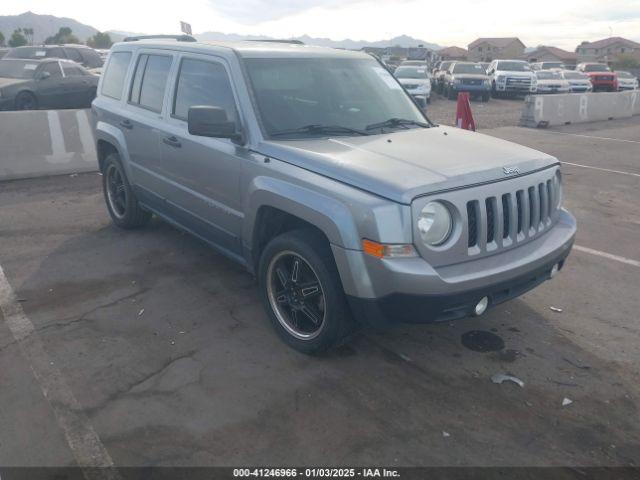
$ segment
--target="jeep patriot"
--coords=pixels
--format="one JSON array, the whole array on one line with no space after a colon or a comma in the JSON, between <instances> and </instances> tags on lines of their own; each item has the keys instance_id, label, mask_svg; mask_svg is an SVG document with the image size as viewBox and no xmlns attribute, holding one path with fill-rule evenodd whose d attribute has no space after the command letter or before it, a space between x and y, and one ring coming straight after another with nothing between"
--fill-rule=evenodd
<instances>
[{"instance_id":1,"label":"jeep patriot","mask_svg":"<svg viewBox=\"0 0 640 480\"><path fill-rule=\"evenodd\" d=\"M283 43L200 43L188 36L173 38L134 38L112 47L91 111L107 209L115 225L127 229L142 227L155 215L199 238L255 274L269 319L284 342L304 353L319 352L345 340L359 325L446 321L483 314L488 308L520 295L554 276L563 266L573 244L576 226L573 216L562 208L562 179L558 159L537 151L481 134L432 124L390 72L365 53Z\"/></svg>"}]
</instances>

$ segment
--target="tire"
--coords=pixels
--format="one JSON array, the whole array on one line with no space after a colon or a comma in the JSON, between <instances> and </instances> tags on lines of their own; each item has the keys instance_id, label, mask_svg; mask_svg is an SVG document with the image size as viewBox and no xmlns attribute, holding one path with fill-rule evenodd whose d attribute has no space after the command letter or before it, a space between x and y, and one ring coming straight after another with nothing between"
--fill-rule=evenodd
<instances>
[{"instance_id":1,"label":"tire","mask_svg":"<svg viewBox=\"0 0 640 480\"><path fill-rule=\"evenodd\" d=\"M273 326L278 334L285 343L296 350L305 354L317 354L339 345L355 330L355 324L351 317L342 285L332 253L326 241L315 230L306 229L287 232L272 239L263 250L259 262L258 277L263 303Z\"/></svg>"},{"instance_id":2,"label":"tire","mask_svg":"<svg viewBox=\"0 0 640 480\"><path fill-rule=\"evenodd\" d=\"M24 92L18 93L15 99L15 110L34 110L38 109L38 102L36 96L30 92Z\"/></svg>"},{"instance_id":3,"label":"tire","mask_svg":"<svg viewBox=\"0 0 640 480\"><path fill-rule=\"evenodd\" d=\"M103 191L108 211L115 225L124 229L133 229L142 227L148 223L151 218L152 214L141 207L127 178L118 153L111 153L105 159L102 170Z\"/></svg>"}]
</instances>

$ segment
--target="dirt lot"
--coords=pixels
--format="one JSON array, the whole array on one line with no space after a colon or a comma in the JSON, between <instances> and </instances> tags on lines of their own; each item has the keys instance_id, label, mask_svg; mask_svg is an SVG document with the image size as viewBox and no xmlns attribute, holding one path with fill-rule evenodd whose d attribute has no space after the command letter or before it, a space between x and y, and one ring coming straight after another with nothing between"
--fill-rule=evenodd
<instances>
[{"instance_id":1,"label":"dirt lot","mask_svg":"<svg viewBox=\"0 0 640 480\"><path fill-rule=\"evenodd\" d=\"M479 100L472 100L471 105L475 121L478 129L489 129L510 126L517 126L521 117L523 102L523 98L503 99L492 99L488 102L482 102ZM427 107L427 115L435 123L446 125L455 125L456 109L457 102L446 98L435 93L432 94L431 102Z\"/></svg>"},{"instance_id":2,"label":"dirt lot","mask_svg":"<svg viewBox=\"0 0 640 480\"><path fill-rule=\"evenodd\" d=\"M112 227L104 207L97 173L0 183L0 263L25 315L6 310L0 323L0 465L69 465L98 450L119 465L288 465L587 466L638 465L640 450L639 298L640 222L640 118L598 126L565 128L562 133L506 127L485 132L549 152L572 164L564 166L566 205L579 219L578 245L560 276L523 297L500 306L481 318L440 325L403 326L386 333L364 332L350 345L319 358L306 357L285 347L272 331L263 312L253 278L194 239L156 220L145 231L125 232ZM472 105L497 122L509 115L491 112L501 104L521 105L514 101ZM525 382L524 389L512 383L494 384L490 379L496 373L512 373ZM455 103L437 99L432 106L433 119L444 122L437 109Z\"/></svg>"}]
</instances>

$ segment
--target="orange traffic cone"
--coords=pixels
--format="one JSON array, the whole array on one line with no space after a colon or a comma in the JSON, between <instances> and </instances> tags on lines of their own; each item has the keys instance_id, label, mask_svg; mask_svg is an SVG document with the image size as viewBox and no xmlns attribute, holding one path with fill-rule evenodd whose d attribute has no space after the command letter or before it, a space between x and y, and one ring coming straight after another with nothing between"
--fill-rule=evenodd
<instances>
[{"instance_id":1,"label":"orange traffic cone","mask_svg":"<svg viewBox=\"0 0 640 480\"><path fill-rule=\"evenodd\" d=\"M476 129L476 125L472 113L470 102L470 97L468 92L459 92L457 101L456 126L459 128L475 131Z\"/></svg>"}]
</instances>

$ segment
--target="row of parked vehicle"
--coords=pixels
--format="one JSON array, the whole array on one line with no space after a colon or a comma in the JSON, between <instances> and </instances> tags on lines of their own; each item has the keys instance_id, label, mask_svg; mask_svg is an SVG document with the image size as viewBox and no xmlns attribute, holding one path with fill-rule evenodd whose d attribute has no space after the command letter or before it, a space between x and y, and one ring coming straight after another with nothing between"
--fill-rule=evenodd
<instances>
[{"instance_id":1,"label":"row of parked vehicle","mask_svg":"<svg viewBox=\"0 0 640 480\"><path fill-rule=\"evenodd\" d=\"M88 108L95 97L99 78L106 55L87 46L72 44L74 45L63 45L25 46L11 49L0 59L0 110L31 110L41 108Z\"/></svg>"},{"instance_id":2,"label":"row of parked vehicle","mask_svg":"<svg viewBox=\"0 0 640 480\"><path fill-rule=\"evenodd\" d=\"M426 63L415 61L404 62L394 71L394 75L419 102L429 102L432 90L451 99L456 99L459 92L467 92L483 101L488 101L492 97L501 97L534 94L569 93L582 93L596 91L617 91L638 89L638 79L627 71L612 71L607 65L598 63L583 63L578 65L575 70L570 70L559 62L543 62L531 64L522 60L495 60L490 63L459 61L440 61L430 72Z\"/></svg>"}]
</instances>

